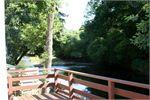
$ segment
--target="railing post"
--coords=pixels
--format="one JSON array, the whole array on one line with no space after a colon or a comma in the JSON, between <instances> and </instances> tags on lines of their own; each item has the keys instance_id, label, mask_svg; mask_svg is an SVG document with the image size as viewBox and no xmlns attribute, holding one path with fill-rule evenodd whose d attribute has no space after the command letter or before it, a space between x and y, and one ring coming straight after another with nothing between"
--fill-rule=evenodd
<instances>
[{"instance_id":1,"label":"railing post","mask_svg":"<svg viewBox=\"0 0 150 100\"><path fill-rule=\"evenodd\" d=\"M73 73L68 73L69 77L69 98L72 99L73 99Z\"/></svg>"},{"instance_id":2,"label":"railing post","mask_svg":"<svg viewBox=\"0 0 150 100\"><path fill-rule=\"evenodd\" d=\"M114 82L113 82L110 80L108 80L108 92L109 100L114 100L115 96L114 90L115 86Z\"/></svg>"},{"instance_id":3,"label":"railing post","mask_svg":"<svg viewBox=\"0 0 150 100\"><path fill-rule=\"evenodd\" d=\"M56 69L54 69L54 90L57 94L58 90L58 70Z\"/></svg>"},{"instance_id":4,"label":"railing post","mask_svg":"<svg viewBox=\"0 0 150 100\"><path fill-rule=\"evenodd\" d=\"M12 85L13 87L12 81L12 77L9 73L7 77L8 77L8 90L9 100L13 100L13 94Z\"/></svg>"}]
</instances>

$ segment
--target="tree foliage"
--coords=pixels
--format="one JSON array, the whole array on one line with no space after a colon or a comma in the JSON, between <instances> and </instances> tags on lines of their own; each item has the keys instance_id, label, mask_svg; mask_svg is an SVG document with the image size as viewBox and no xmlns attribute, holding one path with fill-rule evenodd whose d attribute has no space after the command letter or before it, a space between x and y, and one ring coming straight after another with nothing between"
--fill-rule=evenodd
<instances>
[{"instance_id":1,"label":"tree foliage","mask_svg":"<svg viewBox=\"0 0 150 100\"><path fill-rule=\"evenodd\" d=\"M17 2L9 0L6 0L5 5L5 14L6 20L5 18L6 30L6 35L7 55L7 63L14 64L18 64L21 59L21 58L27 54L34 55L41 55L45 50L46 39L47 25L47 19L48 13L50 13L52 12L52 8L54 5L58 6L59 4L59 0L47 0L37 1L33 0L29 1L24 0L22 1L17 1ZM59 16L56 16L55 19L54 33L57 33L61 31L63 26L63 25ZM55 13L58 14L58 12L59 11L55 10Z\"/></svg>"},{"instance_id":2,"label":"tree foliage","mask_svg":"<svg viewBox=\"0 0 150 100\"><path fill-rule=\"evenodd\" d=\"M70 59L74 58L90 60L95 63L102 64L108 66L112 66L110 67L116 66L133 69L148 74L148 53L149 43L148 39L149 33L149 16L150 4L146 1L118 1L96 0L90 0L88 4L88 10L86 18L89 18L81 28L79 31L67 31L63 29L63 23L64 19L61 19L60 15L65 15L59 11L56 7L55 11L57 15L54 21L54 34L53 39L54 43L53 48L54 46L54 53L57 57ZM25 1L19 2L15 2L8 0L6 2L6 28L7 50L7 54L8 62L11 63L16 62L22 55L27 54L46 55L46 51L44 54L47 26L47 16L50 12L53 5L59 5L59 0L54 0L32 1L29 2Z\"/></svg>"},{"instance_id":3,"label":"tree foliage","mask_svg":"<svg viewBox=\"0 0 150 100\"><path fill-rule=\"evenodd\" d=\"M79 38L72 33L60 35L59 42L58 41L59 46L59 50L56 50L56 54L60 54L61 57L72 58L72 53L74 53L76 58L82 58L90 60L95 63L101 64L112 67L116 66L133 69L144 73L148 72L148 53L149 43L148 39L149 23L149 12L150 6L148 2L146 1L117 1L97 0L90 0L88 4L88 11L86 17L87 18L89 18L82 27L82 31L78 32ZM93 20L90 18L94 16Z\"/></svg>"},{"instance_id":4,"label":"tree foliage","mask_svg":"<svg viewBox=\"0 0 150 100\"><path fill-rule=\"evenodd\" d=\"M149 44L148 40L149 22L148 23L149 8L150 6L148 2L144 1L105 1L91 0L90 3L89 3L92 9L91 12L93 12L94 16L95 16L93 20L90 20L86 22L84 26L85 28L84 32L80 35L82 41L85 41L85 51L87 51L87 54L90 59L95 62L110 66L114 66L115 65L123 67L137 69L138 71L142 71L148 69L148 59L148 44ZM144 63L145 67L143 69L141 68ZM138 65L137 67L137 63L138 61Z\"/></svg>"},{"instance_id":5,"label":"tree foliage","mask_svg":"<svg viewBox=\"0 0 150 100\"><path fill-rule=\"evenodd\" d=\"M53 41L57 43L54 44L54 48L56 56L60 57L61 58L68 58L66 59L73 58L81 58L81 52L79 50L79 44L80 38L79 36L80 32L72 31L65 31L60 34L59 35L59 36L56 41Z\"/></svg>"}]
</instances>

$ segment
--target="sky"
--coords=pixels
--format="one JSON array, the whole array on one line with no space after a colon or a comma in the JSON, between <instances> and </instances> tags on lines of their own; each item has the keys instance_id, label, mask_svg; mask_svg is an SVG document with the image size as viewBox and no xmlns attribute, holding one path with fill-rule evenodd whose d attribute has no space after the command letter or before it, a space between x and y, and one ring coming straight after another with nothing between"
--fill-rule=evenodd
<instances>
[{"instance_id":1,"label":"sky","mask_svg":"<svg viewBox=\"0 0 150 100\"><path fill-rule=\"evenodd\" d=\"M64 13L68 15L69 16L65 18L65 28L69 30L78 30L80 28L84 21L84 15L85 13L88 0L62 0L64 1L60 10Z\"/></svg>"}]
</instances>

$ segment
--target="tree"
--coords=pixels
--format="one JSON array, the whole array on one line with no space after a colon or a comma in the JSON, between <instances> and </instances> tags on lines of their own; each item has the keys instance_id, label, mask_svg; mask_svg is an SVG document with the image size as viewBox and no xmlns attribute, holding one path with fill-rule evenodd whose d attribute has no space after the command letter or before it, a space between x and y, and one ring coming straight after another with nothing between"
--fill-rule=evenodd
<instances>
[{"instance_id":1,"label":"tree","mask_svg":"<svg viewBox=\"0 0 150 100\"><path fill-rule=\"evenodd\" d=\"M5 14L6 20L5 18L6 30L6 35L7 53L7 63L14 64L18 64L22 57L29 54L30 55L38 55L40 56L45 50L46 37L47 27L47 17L48 13L51 13L51 10L53 3L52 1L45 0L39 1L33 1L35 0L27 1L25 0L20 2L20 1L14 2L16 1L7 0L5 3ZM56 24L55 25L54 33L57 33L62 30L63 25L60 19L60 16L56 16L56 17L54 20ZM59 5L58 0L54 2L56 2L57 2Z\"/></svg>"},{"instance_id":2,"label":"tree","mask_svg":"<svg viewBox=\"0 0 150 100\"><path fill-rule=\"evenodd\" d=\"M81 49L82 47L80 43L80 33L82 32L78 31L72 31L64 30L61 34L60 33L58 37L56 42L55 40L54 48L55 52L55 54L56 56L64 59L77 59L82 58L83 54L82 56Z\"/></svg>"},{"instance_id":3,"label":"tree","mask_svg":"<svg viewBox=\"0 0 150 100\"><path fill-rule=\"evenodd\" d=\"M147 64L149 63L147 62L148 56L148 29L149 31L148 25L149 25L148 21L148 17L149 5L147 1L111 1L101 0L103 1L95 0L90 0L89 4L91 11L86 15L90 17L90 16L94 16L94 18L86 21L84 27L84 32L81 33L80 37L83 44L84 49L85 55L94 62L96 63L100 63L109 66L118 66L126 68L130 68L136 69L136 67L134 67L138 61L141 61L140 68L137 68L142 70L142 66L143 62L144 64L148 68ZM146 67L144 69L143 67L144 71Z\"/></svg>"},{"instance_id":4,"label":"tree","mask_svg":"<svg viewBox=\"0 0 150 100\"><path fill-rule=\"evenodd\" d=\"M52 57L53 43L53 23L54 17L54 13L50 14L48 16L48 30L47 39L47 43L48 57L47 68L51 67L52 63Z\"/></svg>"},{"instance_id":5,"label":"tree","mask_svg":"<svg viewBox=\"0 0 150 100\"><path fill-rule=\"evenodd\" d=\"M143 17L136 25L137 29L137 33L131 37L133 38L129 39L131 40L131 43L138 47L140 49L145 50L148 54L149 42L148 40L149 36L148 37L149 33L148 35L149 29L149 22L148 18L149 20L149 16L150 4L148 3L146 3L142 8L139 13L138 13L135 15L131 15L127 17L127 21L135 21L139 19L140 19L141 15ZM140 13L145 13L144 17L143 14Z\"/></svg>"}]
</instances>

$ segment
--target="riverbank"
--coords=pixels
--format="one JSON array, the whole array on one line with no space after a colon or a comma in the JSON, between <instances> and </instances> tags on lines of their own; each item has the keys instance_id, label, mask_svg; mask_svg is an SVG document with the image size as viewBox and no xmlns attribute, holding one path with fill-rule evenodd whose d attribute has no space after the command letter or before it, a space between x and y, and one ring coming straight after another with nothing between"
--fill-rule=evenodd
<instances>
[{"instance_id":1,"label":"riverbank","mask_svg":"<svg viewBox=\"0 0 150 100\"><path fill-rule=\"evenodd\" d=\"M53 57L52 60L52 65L55 66L59 66L60 65L65 66L78 65L84 65L89 66L94 65L94 63L88 62L82 62L78 60L73 60L63 59L63 60L59 58L55 57ZM33 63L35 65L42 64L43 66L45 61L37 56L33 57L28 57L32 64Z\"/></svg>"}]
</instances>

